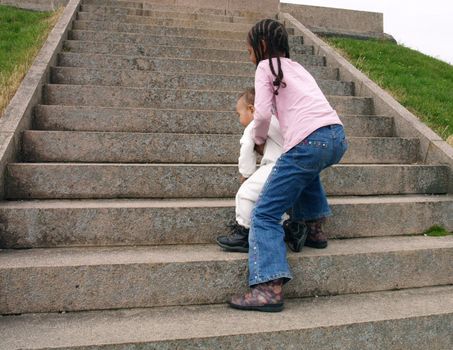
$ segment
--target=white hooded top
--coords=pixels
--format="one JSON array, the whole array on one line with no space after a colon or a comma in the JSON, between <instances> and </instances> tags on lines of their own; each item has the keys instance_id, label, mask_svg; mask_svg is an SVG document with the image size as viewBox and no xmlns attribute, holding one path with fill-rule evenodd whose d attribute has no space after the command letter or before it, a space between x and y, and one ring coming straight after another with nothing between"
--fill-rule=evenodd
<instances>
[{"instance_id":1,"label":"white hooded top","mask_svg":"<svg viewBox=\"0 0 453 350\"><path fill-rule=\"evenodd\" d=\"M254 125L254 120L244 129L243 135L240 141L240 155L238 161L239 171L241 175L247 178L251 176L257 169L257 160L258 154L254 151L255 143L252 136ZM283 152L283 137L279 127L279 123L275 116L272 116L263 156L260 165L266 165L271 163L275 163Z\"/></svg>"}]
</instances>

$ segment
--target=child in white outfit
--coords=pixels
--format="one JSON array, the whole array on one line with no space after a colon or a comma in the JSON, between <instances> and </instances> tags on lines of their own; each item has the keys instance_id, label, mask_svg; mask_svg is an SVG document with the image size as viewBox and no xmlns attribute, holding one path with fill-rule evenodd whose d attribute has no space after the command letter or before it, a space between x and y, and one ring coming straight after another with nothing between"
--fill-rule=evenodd
<instances>
[{"instance_id":1,"label":"child in white outfit","mask_svg":"<svg viewBox=\"0 0 453 350\"><path fill-rule=\"evenodd\" d=\"M254 99L255 93L253 88L249 88L242 94L238 100L236 108L241 123L245 128L243 135L240 141L240 155L238 161L238 165L242 184L237 193L235 201L236 218L236 222L232 227L232 233L228 236L221 236L217 238L217 243L223 248L230 251L248 252L248 234L253 209L263 187L277 160L283 152L283 138L279 126L278 120L274 117L272 117L266 144L259 168L257 170L257 153L254 148L255 144L252 136L254 107Z\"/></svg>"}]
</instances>

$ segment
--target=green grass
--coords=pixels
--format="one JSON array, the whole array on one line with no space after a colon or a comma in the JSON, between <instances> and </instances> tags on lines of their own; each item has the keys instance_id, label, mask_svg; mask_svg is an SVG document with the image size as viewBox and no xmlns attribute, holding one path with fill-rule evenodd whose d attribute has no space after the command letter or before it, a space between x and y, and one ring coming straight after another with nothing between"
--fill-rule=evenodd
<instances>
[{"instance_id":1,"label":"green grass","mask_svg":"<svg viewBox=\"0 0 453 350\"><path fill-rule=\"evenodd\" d=\"M14 94L36 55L39 51L48 34L55 24L61 11L51 12L36 12L19 9L7 6L0 6L0 115Z\"/></svg>"},{"instance_id":2,"label":"green grass","mask_svg":"<svg viewBox=\"0 0 453 350\"><path fill-rule=\"evenodd\" d=\"M442 236L446 236L451 234L453 233L450 233L444 228L440 226L436 225L434 226L433 226L426 231L425 230L424 235L438 237Z\"/></svg>"},{"instance_id":3,"label":"green grass","mask_svg":"<svg viewBox=\"0 0 453 350\"><path fill-rule=\"evenodd\" d=\"M386 40L359 40L355 39L331 37L325 39L339 51L353 64L389 93L404 106L445 139L452 138L453 132L453 66L419 52Z\"/></svg>"}]
</instances>

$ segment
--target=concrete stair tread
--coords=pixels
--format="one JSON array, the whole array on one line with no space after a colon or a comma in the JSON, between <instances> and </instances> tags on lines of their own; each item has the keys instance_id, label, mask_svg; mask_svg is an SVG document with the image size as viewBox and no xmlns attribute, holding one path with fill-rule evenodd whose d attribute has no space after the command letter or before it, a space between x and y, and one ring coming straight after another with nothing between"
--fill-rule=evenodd
<instances>
[{"instance_id":1,"label":"concrete stair tread","mask_svg":"<svg viewBox=\"0 0 453 350\"><path fill-rule=\"evenodd\" d=\"M66 135L98 135L113 136L134 135L159 136L169 136L169 135L177 137L178 136L189 136L195 138L199 137L201 138L213 136L221 138L222 137L229 137L232 135L237 137L243 135L240 133L216 133L196 134L180 132L139 132L117 131L113 132L107 131L70 131L48 130L27 130L22 133L32 135L34 134L39 135L62 135L63 138L65 134ZM360 140L418 140L418 138L410 137L404 137L396 136L388 137L356 136L352 136L347 139Z\"/></svg>"},{"instance_id":2,"label":"concrete stair tread","mask_svg":"<svg viewBox=\"0 0 453 350\"><path fill-rule=\"evenodd\" d=\"M147 1L115 1L83 0L81 4L110 7L127 7L143 9L154 10L192 13L207 14L222 16L232 16L233 14L236 16L244 16L255 13L252 11L239 11L241 10L230 11L209 6L205 4L201 7L195 3L189 4L187 6L181 5L177 5L166 3L159 3Z\"/></svg>"},{"instance_id":3,"label":"concrete stair tread","mask_svg":"<svg viewBox=\"0 0 453 350\"><path fill-rule=\"evenodd\" d=\"M66 40L64 43L64 47L63 52L108 53L121 52L121 54L131 52L132 54L146 56L159 56L151 53L155 51L161 53L167 51L173 52L177 51L179 55L185 52L195 52L199 54L196 58L208 57L209 55L225 59L225 57L240 57L241 60L248 60L248 54L245 48L239 48L226 50L221 48L189 47L186 47L182 45L153 45L153 43L141 44L114 42L109 43L97 41ZM290 54L314 54L314 50L313 46L305 45L298 45L296 48L290 48ZM168 53L167 56L172 57Z\"/></svg>"},{"instance_id":4,"label":"concrete stair tread","mask_svg":"<svg viewBox=\"0 0 453 350\"><path fill-rule=\"evenodd\" d=\"M105 42L92 41L72 40L65 40L64 42L72 51L71 45L76 46L78 45L83 46L90 45L97 46L101 45ZM234 49L226 50L219 48L209 48L201 47L196 49L205 51L226 52L233 52L242 53L246 54L247 52L246 48L242 49ZM188 48L183 46L169 45L153 45L153 43L149 43L146 45L139 45L142 47L150 47L167 48L171 48L183 50ZM112 43L112 45L118 45L124 43ZM73 52L71 51L63 51L61 52ZM310 45L306 47L311 47ZM73 51L76 52L78 51Z\"/></svg>"},{"instance_id":5,"label":"concrete stair tread","mask_svg":"<svg viewBox=\"0 0 453 350\"><path fill-rule=\"evenodd\" d=\"M208 74L190 72L182 70L179 72L160 72L154 69L152 74L147 71L141 71L137 69L130 69L118 67L120 69L72 67L60 67L51 67L51 83L55 84L76 85L86 85L115 86L147 88L153 88L157 86L161 88L206 90L244 89L245 86L254 86L254 77L251 75L230 75L226 72L209 71ZM331 77L327 76L323 79L324 72L317 70L311 70L316 80L318 77L318 85L323 92L328 95L333 95L350 96L354 95L354 84L350 82L346 82L330 79Z\"/></svg>"},{"instance_id":6,"label":"concrete stair tread","mask_svg":"<svg viewBox=\"0 0 453 350\"><path fill-rule=\"evenodd\" d=\"M71 32L76 33L82 33L84 32L91 33L110 34L115 36L118 38L122 38L123 36L138 37L143 36L144 34L132 32L118 32L106 30L102 30L96 31L92 30L72 29ZM151 40L153 37L165 38L169 39L170 38L179 38L188 40L189 38L196 39L207 39L212 40L208 38L202 38L190 36L166 35L147 35ZM244 40L236 39L218 39L215 41L219 41L223 43L232 43L239 44L243 47L245 44ZM87 40L76 39L72 39L70 36L69 40L85 41ZM149 40L148 43L153 41ZM97 40L92 40L95 41Z\"/></svg>"},{"instance_id":7,"label":"concrete stair tread","mask_svg":"<svg viewBox=\"0 0 453 350\"><path fill-rule=\"evenodd\" d=\"M78 347L105 346L105 348L143 344L162 346L169 348L215 348L225 344L225 348L240 347L245 343L258 348L295 345L308 346L315 344L318 349L328 349L334 340L340 341L335 335L344 339L354 339L354 345L366 347L371 340L377 347L388 348L396 336L400 341L414 335L403 326L398 337L399 323L410 321L412 325L417 323L417 319L426 319L432 327L443 324L442 330L446 331L453 312L453 286L424 288L361 294L287 300L284 312L279 314L243 313L228 308L226 304L197 306L86 312L59 314L33 314L0 318L0 328L4 350L20 349L70 349ZM428 342L439 341L431 338L424 330L413 326L409 328L424 336L420 347L413 347L421 350ZM366 341L358 336L366 331L364 327L368 327ZM382 324L388 324L393 330L382 328ZM411 342L422 341L416 337ZM435 331L433 337L440 337Z\"/></svg>"},{"instance_id":8,"label":"concrete stair tread","mask_svg":"<svg viewBox=\"0 0 453 350\"><path fill-rule=\"evenodd\" d=\"M194 47L198 48L227 49L243 49L245 44L244 40L219 39L215 40L207 38L168 36L159 36L136 33L123 33L107 31L71 30L68 35L68 40L110 42L143 44L144 45L151 42L155 45ZM296 46L303 45L303 41L301 37L292 37L292 47Z\"/></svg>"},{"instance_id":9,"label":"concrete stair tread","mask_svg":"<svg viewBox=\"0 0 453 350\"><path fill-rule=\"evenodd\" d=\"M195 134L177 133L99 132L47 131L39 131L33 130L23 132L23 160L33 162L101 162L148 163L152 162L165 163L204 163L211 162L236 164L239 151L240 134ZM349 137L350 148L341 163L378 163L382 164L401 163L412 163L417 161L419 142L418 138L382 137Z\"/></svg>"},{"instance_id":10,"label":"concrete stair tread","mask_svg":"<svg viewBox=\"0 0 453 350\"><path fill-rule=\"evenodd\" d=\"M176 109L227 110L234 111L237 101L237 97L243 90L210 90L178 89L142 88L111 86L52 84L47 84L43 87L46 104L51 105L82 106L121 107L139 107L163 109L170 107ZM373 114L374 110L373 99L366 97L325 95L332 106L339 114Z\"/></svg>"},{"instance_id":11,"label":"concrete stair tread","mask_svg":"<svg viewBox=\"0 0 453 350\"><path fill-rule=\"evenodd\" d=\"M241 32L246 32L251 29L251 24L245 23L237 23L221 21L206 21L201 18L194 20L179 18L156 18L132 15L120 15L116 16L113 14L109 16L104 16L86 12L78 12L77 20L96 22L119 23L134 23L148 25L174 26L181 27L204 28L204 29L215 28L220 28L234 32L236 31Z\"/></svg>"},{"instance_id":12,"label":"concrete stair tread","mask_svg":"<svg viewBox=\"0 0 453 350\"><path fill-rule=\"evenodd\" d=\"M187 36L192 37L197 36L207 38L222 39L245 40L247 33L251 27L244 31L219 30L212 28L205 29L201 28L174 26L160 26L135 23L112 22L98 21L91 21L75 20L72 29L77 30L95 30L128 33L146 33L164 36ZM290 36L293 32L290 29Z\"/></svg>"},{"instance_id":13,"label":"concrete stair tread","mask_svg":"<svg viewBox=\"0 0 453 350\"><path fill-rule=\"evenodd\" d=\"M81 107L54 105L38 105L35 109L34 128L41 130L94 131L159 132L165 133L182 132L195 134L216 133L230 134L234 133L239 134L243 132L242 126L234 121L238 119L234 111L214 111L157 109L139 108ZM341 118L348 131L348 135L373 136L389 137L394 136L393 127L393 118L380 115L342 115Z\"/></svg>"},{"instance_id":14,"label":"concrete stair tread","mask_svg":"<svg viewBox=\"0 0 453 350\"><path fill-rule=\"evenodd\" d=\"M173 263L187 263L217 261L247 261L247 254L239 253L227 253L221 250L217 245L207 244L197 244L195 245L171 245L132 247L94 247L72 248L39 248L28 250L2 250L0 257L0 267L5 268L23 268L51 266L55 267L72 266L83 266L152 263L156 264ZM330 240L328 248L324 249L305 248L299 253L288 252L289 256L302 256L313 257L364 254L372 254L436 249L453 249L453 235L443 237L405 236L363 238L353 238L345 240Z\"/></svg>"},{"instance_id":15,"label":"concrete stair tread","mask_svg":"<svg viewBox=\"0 0 453 350\"><path fill-rule=\"evenodd\" d=\"M215 237L224 234L228 224L234 217L234 198L208 198L148 199L133 199L29 200L0 202L0 216L4 226L0 240L0 247L7 248L90 246L157 245L164 244L199 244L212 243ZM440 225L453 232L453 223L449 217L453 209L453 195L396 195L394 196L364 196L358 197L329 196L328 200L335 215L326 222L325 229L330 238L354 238L420 234L434 225Z\"/></svg>"},{"instance_id":16,"label":"concrete stair tread","mask_svg":"<svg viewBox=\"0 0 453 350\"><path fill-rule=\"evenodd\" d=\"M58 55L58 66L65 67L95 68L126 69L133 70L150 71L186 72L195 72L212 74L245 75L252 75L254 72L254 66L249 62L245 61L238 61L223 59L205 59L186 57L157 57L149 56L110 54L102 54L78 53L65 52ZM309 71L318 70L326 67L325 62L323 57L312 55L297 55L294 60L301 63Z\"/></svg>"},{"instance_id":17,"label":"concrete stair tread","mask_svg":"<svg viewBox=\"0 0 453 350\"><path fill-rule=\"evenodd\" d=\"M7 167L7 199L82 198L184 198L229 198L234 196L239 186L237 179L237 164L211 164L107 163L10 163ZM330 195L366 195L389 194L445 194L448 186L448 167L440 165L403 164L340 164L327 169L321 175L326 191Z\"/></svg>"},{"instance_id":18,"label":"concrete stair tread","mask_svg":"<svg viewBox=\"0 0 453 350\"><path fill-rule=\"evenodd\" d=\"M186 245L62 248L18 250L4 250L0 256L0 275L5 282L1 287L0 312L4 314L18 313L86 310L120 308L221 303L231 294L246 290L247 254L223 252L218 246L210 244ZM287 254L296 279L286 289L286 297L301 297L313 295L331 295L453 284L453 265L449 264L453 256L453 236L441 237L390 237L332 240L330 246L324 250L308 248L297 254L293 253Z\"/></svg>"},{"instance_id":19,"label":"concrete stair tread","mask_svg":"<svg viewBox=\"0 0 453 350\"><path fill-rule=\"evenodd\" d=\"M234 198L197 198L189 199L185 198L177 199L144 199L63 199L55 200L55 199L8 201L0 201L0 209L40 209L87 208L194 208L235 207ZM418 203L445 202L453 202L453 195L403 195L356 196L328 196L329 205L348 204L358 205L361 204L378 204L401 203Z\"/></svg>"},{"instance_id":20,"label":"concrete stair tread","mask_svg":"<svg viewBox=\"0 0 453 350\"><path fill-rule=\"evenodd\" d=\"M201 65L185 69L185 62L178 62L178 67L162 72L157 68L151 71L142 71L132 64L122 59L116 69L105 69L97 67L51 67L51 83L55 84L70 85L120 86L125 87L147 88L184 89L207 90L242 90L247 86L253 86L255 78L251 75L246 75L247 71L238 66L234 74L228 75L228 67L221 63L218 73L216 65L211 65L206 73L201 72ZM307 66L307 68L318 81L319 86L325 95L351 96L355 94L355 85L351 82L340 81L336 79L335 71L327 70L320 66ZM155 64L160 65L159 59L150 61L150 65ZM165 63L163 68L168 68Z\"/></svg>"},{"instance_id":21,"label":"concrete stair tread","mask_svg":"<svg viewBox=\"0 0 453 350\"><path fill-rule=\"evenodd\" d=\"M127 73L135 70L130 69L120 68L104 68L100 67L92 68L88 67L68 66L64 66L61 65L52 67L52 69L57 70L67 70L74 69L79 71L83 73L95 71L100 73L100 75L107 72L112 72L118 74ZM171 73L173 72L152 72L159 75L166 76L180 76L178 77L192 76L196 77L200 76L200 73L186 71ZM225 74L219 73L201 73L201 75L216 78L227 77L229 76ZM228 77L240 78L249 78L253 79L253 74L244 74L237 73L239 74L231 75ZM79 85L72 83L52 83L50 84L67 85ZM149 71L138 71L137 69L136 73L149 74ZM325 79L325 80L338 82L338 80L329 79ZM233 63L238 63L233 61L222 61L224 62ZM98 84L83 84L86 85L90 85L99 86ZM127 57L129 56L115 55L122 57ZM208 61L211 62L220 62L218 61ZM192 60L190 59L183 59L186 60ZM186 90L190 90L187 87Z\"/></svg>"},{"instance_id":22,"label":"concrete stair tread","mask_svg":"<svg viewBox=\"0 0 453 350\"><path fill-rule=\"evenodd\" d=\"M90 5L82 4L79 11L80 12L102 13L109 14L116 14L139 15L148 17L171 18L197 19L201 17L205 20L234 22L245 23L252 25L264 15L260 14L251 14L247 16L221 15L188 12L181 7L170 9L141 9L137 8L116 6L116 7L100 5Z\"/></svg>"}]
</instances>

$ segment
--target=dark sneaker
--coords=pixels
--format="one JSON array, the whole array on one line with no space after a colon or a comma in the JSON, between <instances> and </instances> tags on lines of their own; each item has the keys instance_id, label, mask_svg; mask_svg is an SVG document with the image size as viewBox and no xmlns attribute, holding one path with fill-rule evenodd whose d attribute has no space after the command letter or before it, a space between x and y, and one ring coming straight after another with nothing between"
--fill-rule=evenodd
<instances>
[{"instance_id":1,"label":"dark sneaker","mask_svg":"<svg viewBox=\"0 0 453 350\"><path fill-rule=\"evenodd\" d=\"M275 280L253 286L249 292L243 295L233 296L229 302L228 302L231 307L236 309L253 311L272 312L278 312L282 311L284 306L282 289L283 283L282 279Z\"/></svg>"},{"instance_id":2,"label":"dark sneaker","mask_svg":"<svg viewBox=\"0 0 453 350\"><path fill-rule=\"evenodd\" d=\"M290 221L292 220L285 220L283 223L283 227L285 234L285 240L289 248L294 252L300 252L306 241L308 232L306 224Z\"/></svg>"},{"instance_id":3,"label":"dark sneaker","mask_svg":"<svg viewBox=\"0 0 453 350\"><path fill-rule=\"evenodd\" d=\"M308 229L308 235L304 245L315 248L320 249L326 248L328 244L326 235L322 229L322 224L324 223L324 219L321 219L313 221L305 221Z\"/></svg>"},{"instance_id":4,"label":"dark sneaker","mask_svg":"<svg viewBox=\"0 0 453 350\"><path fill-rule=\"evenodd\" d=\"M217 237L216 241L219 246L228 251L237 252L248 252L249 248L248 237L249 233L249 229L246 228L236 223L231 226L231 234L227 236L221 236Z\"/></svg>"}]
</instances>

